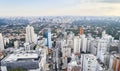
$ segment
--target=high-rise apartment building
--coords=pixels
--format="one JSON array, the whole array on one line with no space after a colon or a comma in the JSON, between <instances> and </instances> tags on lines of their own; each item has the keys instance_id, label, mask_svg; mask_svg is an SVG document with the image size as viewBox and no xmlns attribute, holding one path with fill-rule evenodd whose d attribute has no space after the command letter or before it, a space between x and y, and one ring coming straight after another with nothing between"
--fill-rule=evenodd
<instances>
[{"instance_id":1,"label":"high-rise apartment building","mask_svg":"<svg viewBox=\"0 0 120 71\"><path fill-rule=\"evenodd\" d=\"M105 54L107 53L109 46L110 48L110 43L115 39L110 35L106 34L106 32L104 30L102 33L102 38L100 39L98 39L97 44L97 56L104 64L106 61L105 62L106 58Z\"/></svg>"},{"instance_id":2,"label":"high-rise apartment building","mask_svg":"<svg viewBox=\"0 0 120 71\"><path fill-rule=\"evenodd\" d=\"M87 52L87 39L84 33L84 30L81 26L80 30L80 34L81 42L81 51L85 53Z\"/></svg>"},{"instance_id":3,"label":"high-rise apartment building","mask_svg":"<svg viewBox=\"0 0 120 71\"><path fill-rule=\"evenodd\" d=\"M62 49L62 56L65 57L70 57L71 55L71 48L69 46L66 46L62 47L61 51Z\"/></svg>"},{"instance_id":4,"label":"high-rise apartment building","mask_svg":"<svg viewBox=\"0 0 120 71\"><path fill-rule=\"evenodd\" d=\"M94 39L91 35L90 33L87 38L87 52L91 52L92 48L91 43L95 41L94 40ZM93 43L93 44L94 44L95 43ZM93 50L93 52L94 52L94 51Z\"/></svg>"},{"instance_id":5,"label":"high-rise apartment building","mask_svg":"<svg viewBox=\"0 0 120 71\"><path fill-rule=\"evenodd\" d=\"M79 36L75 36L73 42L74 42L73 47L74 45L74 53L77 54L75 53L80 53L81 45L81 38L80 40Z\"/></svg>"},{"instance_id":6,"label":"high-rise apartment building","mask_svg":"<svg viewBox=\"0 0 120 71\"><path fill-rule=\"evenodd\" d=\"M81 71L81 65L79 61L78 63L74 54L72 54L71 59L71 60L68 64L67 71Z\"/></svg>"},{"instance_id":7,"label":"high-rise apartment building","mask_svg":"<svg viewBox=\"0 0 120 71\"><path fill-rule=\"evenodd\" d=\"M16 50L19 46L19 41L14 41L14 48L16 48Z\"/></svg>"},{"instance_id":8,"label":"high-rise apartment building","mask_svg":"<svg viewBox=\"0 0 120 71\"><path fill-rule=\"evenodd\" d=\"M85 53L86 53L87 49L87 39L85 35L86 34L82 34L81 36L80 34L81 42L81 48L82 50L81 51Z\"/></svg>"},{"instance_id":9,"label":"high-rise apartment building","mask_svg":"<svg viewBox=\"0 0 120 71\"><path fill-rule=\"evenodd\" d=\"M5 37L4 39L3 37L3 39L5 47L8 43L9 45L9 38Z\"/></svg>"},{"instance_id":10,"label":"high-rise apartment building","mask_svg":"<svg viewBox=\"0 0 120 71\"><path fill-rule=\"evenodd\" d=\"M80 35L84 34L84 30L81 26L80 31Z\"/></svg>"},{"instance_id":11,"label":"high-rise apartment building","mask_svg":"<svg viewBox=\"0 0 120 71\"><path fill-rule=\"evenodd\" d=\"M32 26L28 25L26 28L26 42L29 43L37 43L37 34L35 34L34 29Z\"/></svg>"},{"instance_id":12,"label":"high-rise apartment building","mask_svg":"<svg viewBox=\"0 0 120 71\"><path fill-rule=\"evenodd\" d=\"M115 55L111 55L110 58L109 66L109 70L116 71L120 71L120 54L113 54Z\"/></svg>"},{"instance_id":13,"label":"high-rise apartment building","mask_svg":"<svg viewBox=\"0 0 120 71\"><path fill-rule=\"evenodd\" d=\"M0 50L4 50L4 43L2 33L0 33Z\"/></svg>"},{"instance_id":14,"label":"high-rise apartment building","mask_svg":"<svg viewBox=\"0 0 120 71\"><path fill-rule=\"evenodd\" d=\"M81 57L82 70L80 71L96 71L97 67L97 57L91 54L82 54Z\"/></svg>"}]
</instances>

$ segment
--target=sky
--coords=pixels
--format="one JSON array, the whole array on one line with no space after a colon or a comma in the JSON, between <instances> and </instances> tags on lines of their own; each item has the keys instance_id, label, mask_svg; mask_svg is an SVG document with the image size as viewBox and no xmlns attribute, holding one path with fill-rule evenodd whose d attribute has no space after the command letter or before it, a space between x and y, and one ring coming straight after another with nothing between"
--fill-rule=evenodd
<instances>
[{"instance_id":1,"label":"sky","mask_svg":"<svg viewBox=\"0 0 120 71\"><path fill-rule=\"evenodd\" d=\"M120 0L0 0L0 16L120 16Z\"/></svg>"}]
</instances>

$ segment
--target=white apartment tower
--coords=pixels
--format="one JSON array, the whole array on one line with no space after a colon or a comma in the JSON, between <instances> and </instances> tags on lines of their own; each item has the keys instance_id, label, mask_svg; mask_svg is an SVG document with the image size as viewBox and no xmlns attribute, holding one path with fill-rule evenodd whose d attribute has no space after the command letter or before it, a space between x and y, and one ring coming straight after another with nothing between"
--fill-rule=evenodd
<instances>
[{"instance_id":1,"label":"white apartment tower","mask_svg":"<svg viewBox=\"0 0 120 71\"><path fill-rule=\"evenodd\" d=\"M4 50L4 43L2 33L0 33L0 50Z\"/></svg>"},{"instance_id":2,"label":"white apartment tower","mask_svg":"<svg viewBox=\"0 0 120 71\"><path fill-rule=\"evenodd\" d=\"M77 54L75 53L80 53L81 45L81 38L80 40L79 36L75 36L73 40L74 45L73 43L74 49L74 53Z\"/></svg>"},{"instance_id":3,"label":"white apartment tower","mask_svg":"<svg viewBox=\"0 0 120 71\"><path fill-rule=\"evenodd\" d=\"M90 33L87 38L87 52L91 52L92 47L91 44L94 40L94 39L91 35Z\"/></svg>"},{"instance_id":4,"label":"white apartment tower","mask_svg":"<svg viewBox=\"0 0 120 71\"><path fill-rule=\"evenodd\" d=\"M63 48L62 46L62 51L63 57L70 57L71 55L71 48L68 46L64 46Z\"/></svg>"},{"instance_id":5,"label":"white apartment tower","mask_svg":"<svg viewBox=\"0 0 120 71\"><path fill-rule=\"evenodd\" d=\"M14 47L16 50L19 46L19 41L14 41Z\"/></svg>"},{"instance_id":6,"label":"white apartment tower","mask_svg":"<svg viewBox=\"0 0 120 71\"><path fill-rule=\"evenodd\" d=\"M87 48L87 37L86 39L85 34L81 34L83 35L80 35L81 40L81 44L82 52L85 52L86 54Z\"/></svg>"},{"instance_id":7,"label":"white apartment tower","mask_svg":"<svg viewBox=\"0 0 120 71\"><path fill-rule=\"evenodd\" d=\"M105 62L105 58L104 55L106 54L108 45L109 42L106 40L99 39L97 43L97 57L103 62Z\"/></svg>"},{"instance_id":8,"label":"white apartment tower","mask_svg":"<svg viewBox=\"0 0 120 71\"><path fill-rule=\"evenodd\" d=\"M98 62L97 61L96 55L95 57L93 54L82 54L81 57L82 70L80 71L96 71Z\"/></svg>"},{"instance_id":9,"label":"white apartment tower","mask_svg":"<svg viewBox=\"0 0 120 71\"><path fill-rule=\"evenodd\" d=\"M9 45L9 38L5 37L4 39L3 37L4 43L5 47L8 43Z\"/></svg>"},{"instance_id":10,"label":"white apartment tower","mask_svg":"<svg viewBox=\"0 0 120 71\"><path fill-rule=\"evenodd\" d=\"M97 56L104 64L106 59L105 53L106 55L107 53L108 47L110 46L110 42L111 42L115 39L110 35L106 34L106 32L104 30L102 33L102 38L100 39L98 39L97 44Z\"/></svg>"},{"instance_id":11,"label":"white apartment tower","mask_svg":"<svg viewBox=\"0 0 120 71\"><path fill-rule=\"evenodd\" d=\"M26 42L29 43L37 43L37 34L35 34L34 29L32 26L28 25L26 28Z\"/></svg>"},{"instance_id":12,"label":"white apartment tower","mask_svg":"<svg viewBox=\"0 0 120 71\"><path fill-rule=\"evenodd\" d=\"M72 59L70 63L68 63L67 71L81 71L81 67L80 62L77 62L76 57L74 54L72 54L71 59Z\"/></svg>"}]
</instances>

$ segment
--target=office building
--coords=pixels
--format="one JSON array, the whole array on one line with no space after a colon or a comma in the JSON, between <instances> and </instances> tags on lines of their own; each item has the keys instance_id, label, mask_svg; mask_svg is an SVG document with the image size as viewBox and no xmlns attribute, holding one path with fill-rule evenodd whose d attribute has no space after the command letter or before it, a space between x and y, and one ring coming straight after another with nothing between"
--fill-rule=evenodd
<instances>
[{"instance_id":1,"label":"office building","mask_svg":"<svg viewBox=\"0 0 120 71\"><path fill-rule=\"evenodd\" d=\"M47 34L46 32L47 40L47 45L50 50L52 47L51 34L51 29L48 29Z\"/></svg>"},{"instance_id":2,"label":"office building","mask_svg":"<svg viewBox=\"0 0 120 71\"><path fill-rule=\"evenodd\" d=\"M45 53L42 51L44 51L43 49L40 53L42 54L40 54L35 51L18 51L9 55L7 55L3 60L2 58L1 65L1 71L7 71L8 69L12 69L19 68L26 69L30 71L45 71L45 67L46 57Z\"/></svg>"}]
</instances>

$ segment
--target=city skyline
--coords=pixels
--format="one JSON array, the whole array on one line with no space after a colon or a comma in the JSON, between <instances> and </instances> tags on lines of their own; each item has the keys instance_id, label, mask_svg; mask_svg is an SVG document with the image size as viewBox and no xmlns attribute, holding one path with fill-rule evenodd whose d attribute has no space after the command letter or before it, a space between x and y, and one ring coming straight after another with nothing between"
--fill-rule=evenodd
<instances>
[{"instance_id":1,"label":"city skyline","mask_svg":"<svg viewBox=\"0 0 120 71\"><path fill-rule=\"evenodd\" d=\"M1 40L0 44L0 61L1 59L0 71L120 71L120 38L119 40L120 34L120 17L76 17L61 16L57 17L16 17L0 18L0 42Z\"/></svg>"},{"instance_id":2,"label":"city skyline","mask_svg":"<svg viewBox=\"0 0 120 71\"><path fill-rule=\"evenodd\" d=\"M118 0L0 0L0 16L70 16L68 15L73 16L120 16L120 1Z\"/></svg>"}]
</instances>

